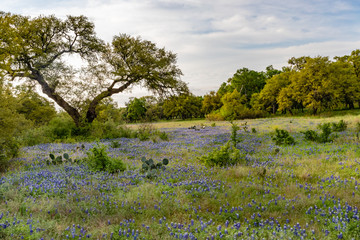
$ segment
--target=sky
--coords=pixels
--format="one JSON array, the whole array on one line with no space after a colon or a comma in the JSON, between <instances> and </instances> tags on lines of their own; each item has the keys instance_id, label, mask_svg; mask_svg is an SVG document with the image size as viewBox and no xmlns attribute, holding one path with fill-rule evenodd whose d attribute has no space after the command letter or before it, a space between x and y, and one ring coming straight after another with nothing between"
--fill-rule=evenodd
<instances>
[{"instance_id":1,"label":"sky","mask_svg":"<svg viewBox=\"0 0 360 240\"><path fill-rule=\"evenodd\" d=\"M360 1L352 0L209 0L1 0L0 11L9 12L34 17L41 15L54 15L60 18L64 18L68 15L86 15L95 25L95 30L99 38L111 43L113 36L124 33L157 43L157 47L163 47L177 54L178 64L183 73L182 80L187 83L192 93L196 95L203 95L219 88L221 84L231 78L237 69L246 68L258 71L264 71L268 65L272 65L278 69L288 65L287 61L292 57L311 56L326 56L330 57L348 55L354 50L360 48ZM131 92L121 93L113 98L123 107L130 97L138 97L150 94L144 89L136 88Z\"/></svg>"}]
</instances>

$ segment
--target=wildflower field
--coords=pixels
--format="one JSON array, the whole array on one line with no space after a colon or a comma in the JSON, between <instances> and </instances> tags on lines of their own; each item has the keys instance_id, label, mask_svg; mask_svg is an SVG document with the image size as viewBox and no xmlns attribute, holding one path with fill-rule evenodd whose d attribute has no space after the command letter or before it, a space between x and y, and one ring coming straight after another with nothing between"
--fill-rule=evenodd
<instances>
[{"instance_id":1,"label":"wildflower field","mask_svg":"<svg viewBox=\"0 0 360 240\"><path fill-rule=\"evenodd\" d=\"M86 152L98 143L46 144L23 148L20 158L12 160L12 168L0 176L0 239L360 239L359 219L360 193L358 186L360 182L360 151L357 130L357 117L348 115L340 118L268 118L236 122L239 127L236 147L244 157L244 162L233 166L206 166L201 159L211 152L224 146L231 138L231 124L227 122L210 123L204 120L188 122L158 123L153 125L167 134L168 140L153 138L143 141L128 138L101 140L100 144L106 145L109 156L123 160L126 167L125 171L111 174L105 171L92 171L83 159L87 157ZM338 135L332 142L320 143L306 140L302 131L311 130L318 131L317 124L328 122L337 122L341 119L348 124L347 129L333 134ZM158 162L165 158L170 161L165 170L157 169L154 176L148 177L141 169L143 157ZM276 145L272 138L276 128L287 130L294 139L296 144ZM56 156L66 153L75 161L57 165L47 164L50 153ZM196 129L188 128L196 124Z\"/></svg>"}]
</instances>

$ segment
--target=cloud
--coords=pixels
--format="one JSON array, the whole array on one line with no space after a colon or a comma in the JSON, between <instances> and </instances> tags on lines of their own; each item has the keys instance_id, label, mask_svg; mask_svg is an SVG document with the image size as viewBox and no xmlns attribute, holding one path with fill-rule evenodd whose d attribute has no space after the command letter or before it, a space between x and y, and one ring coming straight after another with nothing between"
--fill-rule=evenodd
<instances>
[{"instance_id":1,"label":"cloud","mask_svg":"<svg viewBox=\"0 0 360 240\"><path fill-rule=\"evenodd\" d=\"M359 46L359 19L358 15L360 4L355 1L345 0L319 0L315 1L281 0L224 0L220 1L210 0L65 0L58 1L11 0L2 0L3 10L27 15L36 16L40 14L54 14L60 17L83 14L89 17L95 24L98 35L106 41L110 42L113 36L120 33L128 33L154 42L161 46L178 54L178 64L184 73L183 80L189 83L189 87L195 94L202 95L217 88L240 68L245 67L260 71L269 65L279 68L287 64L287 60L293 56L299 57L306 55L315 56L319 55L328 56L343 55L348 54ZM147 94L142 90L137 89L131 94L138 95Z\"/></svg>"}]
</instances>

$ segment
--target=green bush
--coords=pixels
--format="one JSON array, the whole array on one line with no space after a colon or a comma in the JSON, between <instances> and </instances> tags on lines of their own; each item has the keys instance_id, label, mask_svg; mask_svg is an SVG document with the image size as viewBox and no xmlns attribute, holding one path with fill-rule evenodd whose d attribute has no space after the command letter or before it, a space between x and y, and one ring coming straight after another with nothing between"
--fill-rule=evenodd
<instances>
[{"instance_id":1,"label":"green bush","mask_svg":"<svg viewBox=\"0 0 360 240\"><path fill-rule=\"evenodd\" d=\"M86 153L88 157L87 158L87 162L90 168L94 171L107 171L111 173L114 173L118 171L124 171L126 168L123 162L119 159L109 157L106 151L108 149L105 145L97 143L97 145L95 146Z\"/></svg>"},{"instance_id":2,"label":"green bush","mask_svg":"<svg viewBox=\"0 0 360 240\"><path fill-rule=\"evenodd\" d=\"M320 124L317 126L321 131L321 133L319 134L313 130L309 130L302 132L304 134L304 138L307 140L314 141L320 143L332 142L337 136L338 135L331 135L332 131L331 124L329 123L322 123L324 124Z\"/></svg>"},{"instance_id":3,"label":"green bush","mask_svg":"<svg viewBox=\"0 0 360 240\"><path fill-rule=\"evenodd\" d=\"M346 130L347 129L347 125L348 125L344 120L341 120L337 123L331 123L331 128L333 132L341 132Z\"/></svg>"},{"instance_id":4,"label":"green bush","mask_svg":"<svg viewBox=\"0 0 360 240\"><path fill-rule=\"evenodd\" d=\"M245 162L245 157L241 154L239 149L236 149L232 142L229 141L219 149L217 149L202 157L201 160L205 165L209 167L218 166L222 167L223 166L229 166L234 165Z\"/></svg>"},{"instance_id":5,"label":"green bush","mask_svg":"<svg viewBox=\"0 0 360 240\"><path fill-rule=\"evenodd\" d=\"M304 136L305 140L314 141L318 141L319 136L318 135L314 130L307 130L303 132L300 132L304 134Z\"/></svg>"},{"instance_id":6,"label":"green bush","mask_svg":"<svg viewBox=\"0 0 360 240\"><path fill-rule=\"evenodd\" d=\"M120 159L114 158L110 158L109 160L109 164L107 165L106 170L110 173L115 173L120 171L121 172L126 170L126 166L125 165Z\"/></svg>"},{"instance_id":7,"label":"green bush","mask_svg":"<svg viewBox=\"0 0 360 240\"><path fill-rule=\"evenodd\" d=\"M10 159L18 156L19 154L20 145L19 144L14 138L9 138L5 139L1 139L0 142L0 172L4 172L9 166L10 165L9 162Z\"/></svg>"},{"instance_id":8,"label":"green bush","mask_svg":"<svg viewBox=\"0 0 360 240\"><path fill-rule=\"evenodd\" d=\"M19 141L20 141L22 145L27 146L33 146L38 144L45 143L53 142L53 137L51 136L50 131L48 126L43 126L36 128L32 128L27 130L19 137Z\"/></svg>"},{"instance_id":9,"label":"green bush","mask_svg":"<svg viewBox=\"0 0 360 240\"><path fill-rule=\"evenodd\" d=\"M167 133L162 131L163 132L159 132L158 135L160 139L164 141L168 141L169 139L169 137Z\"/></svg>"},{"instance_id":10,"label":"green bush","mask_svg":"<svg viewBox=\"0 0 360 240\"><path fill-rule=\"evenodd\" d=\"M240 127L236 124L231 121L230 123L231 123L231 141L235 147L240 140L238 138L237 131L240 130Z\"/></svg>"},{"instance_id":11,"label":"green bush","mask_svg":"<svg viewBox=\"0 0 360 240\"><path fill-rule=\"evenodd\" d=\"M52 140L61 139L71 138L73 131L75 131L76 126L72 119L69 117L64 117L60 116L53 119L49 122L48 127L49 135L51 136Z\"/></svg>"},{"instance_id":12,"label":"green bush","mask_svg":"<svg viewBox=\"0 0 360 240\"><path fill-rule=\"evenodd\" d=\"M1 153L0 154L0 172L5 172L6 170L9 166L9 160L6 156L5 154Z\"/></svg>"},{"instance_id":13,"label":"green bush","mask_svg":"<svg viewBox=\"0 0 360 240\"><path fill-rule=\"evenodd\" d=\"M104 122L101 122L96 120L91 124L90 129L90 137L94 139L99 139L99 138L103 139L107 139L122 138L122 137L129 138L134 137L134 131L124 126L121 126L112 120L111 119Z\"/></svg>"},{"instance_id":14,"label":"green bush","mask_svg":"<svg viewBox=\"0 0 360 240\"><path fill-rule=\"evenodd\" d=\"M276 129L275 131L275 135L272 138L273 141L275 141L275 144L278 145L294 145L296 143L294 139L289 133L287 130L280 129Z\"/></svg>"},{"instance_id":15,"label":"green bush","mask_svg":"<svg viewBox=\"0 0 360 240\"><path fill-rule=\"evenodd\" d=\"M322 132L317 136L319 136L318 141L319 142L321 143L332 142L336 136L337 135L334 135L330 136L332 132L331 125L330 123L322 123L324 124L319 124L318 127Z\"/></svg>"}]
</instances>

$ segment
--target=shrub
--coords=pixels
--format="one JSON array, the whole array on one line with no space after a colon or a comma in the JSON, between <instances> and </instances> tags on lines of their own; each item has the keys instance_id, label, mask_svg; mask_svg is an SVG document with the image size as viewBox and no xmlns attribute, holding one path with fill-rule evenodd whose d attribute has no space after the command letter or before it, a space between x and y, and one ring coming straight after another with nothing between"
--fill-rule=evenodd
<instances>
[{"instance_id":1,"label":"shrub","mask_svg":"<svg viewBox=\"0 0 360 240\"><path fill-rule=\"evenodd\" d=\"M291 145L295 144L295 142L294 138L290 135L288 131L281 129L275 129L275 136L272 137L272 140L276 142L274 143L277 145Z\"/></svg>"},{"instance_id":2,"label":"shrub","mask_svg":"<svg viewBox=\"0 0 360 240\"><path fill-rule=\"evenodd\" d=\"M65 139L71 137L72 133L76 127L73 121L68 117L56 117L49 122L48 127L49 134L53 140L58 139Z\"/></svg>"},{"instance_id":3,"label":"shrub","mask_svg":"<svg viewBox=\"0 0 360 240\"><path fill-rule=\"evenodd\" d=\"M230 124L231 122L231 140L234 146L236 146L239 141L237 133L238 130L240 130L240 127L236 124L231 121Z\"/></svg>"},{"instance_id":4,"label":"shrub","mask_svg":"<svg viewBox=\"0 0 360 240\"><path fill-rule=\"evenodd\" d=\"M155 129L151 124L147 124L145 123L140 125L137 131L137 139L138 137L140 141L144 141L149 140L151 135L152 135L155 130Z\"/></svg>"},{"instance_id":5,"label":"shrub","mask_svg":"<svg viewBox=\"0 0 360 240\"><path fill-rule=\"evenodd\" d=\"M319 124L318 127L321 131L320 135L313 130L308 130L304 132L301 132L304 134L304 138L307 140L313 141L321 143L331 142L338 136L334 135L331 135L332 131L331 124L329 123L322 123L324 124Z\"/></svg>"},{"instance_id":6,"label":"shrub","mask_svg":"<svg viewBox=\"0 0 360 240\"><path fill-rule=\"evenodd\" d=\"M168 141L169 139L169 137L167 133L162 131L163 132L159 132L158 135L160 139L164 141Z\"/></svg>"},{"instance_id":7,"label":"shrub","mask_svg":"<svg viewBox=\"0 0 360 240\"><path fill-rule=\"evenodd\" d=\"M218 150L219 149L217 149L202 157L201 160L205 165L210 167L217 166L228 166L235 165L239 163L245 162L245 158L240 152L240 150L235 148L235 147L230 140L224 145Z\"/></svg>"},{"instance_id":8,"label":"shrub","mask_svg":"<svg viewBox=\"0 0 360 240\"><path fill-rule=\"evenodd\" d=\"M113 173L119 171L124 171L126 168L123 162L119 159L117 159L109 157L106 151L107 150L106 146L101 144L97 143L97 146L95 146L87 152L87 162L90 168L95 171L107 171L111 173Z\"/></svg>"},{"instance_id":9,"label":"shrub","mask_svg":"<svg viewBox=\"0 0 360 240\"><path fill-rule=\"evenodd\" d=\"M321 143L332 142L336 135L334 135L330 136L332 132L331 125L330 123L322 123L324 124L319 124L318 127L322 132L317 136L319 136L318 141L319 142Z\"/></svg>"},{"instance_id":10,"label":"shrub","mask_svg":"<svg viewBox=\"0 0 360 240\"><path fill-rule=\"evenodd\" d=\"M53 139L50 135L48 126L43 126L36 128L32 128L27 130L19 137L19 141L20 141L22 145L27 146L32 146L43 143L48 143L53 141Z\"/></svg>"},{"instance_id":11,"label":"shrub","mask_svg":"<svg viewBox=\"0 0 360 240\"><path fill-rule=\"evenodd\" d=\"M314 130L307 130L304 132L302 132L304 135L305 140L314 141L318 141L319 136L318 135Z\"/></svg>"},{"instance_id":12,"label":"shrub","mask_svg":"<svg viewBox=\"0 0 360 240\"><path fill-rule=\"evenodd\" d=\"M19 154L20 145L19 144L14 138L6 138L8 139L4 139L0 140L0 172L4 172L9 166L10 165L9 162L10 159L18 156Z\"/></svg>"},{"instance_id":13,"label":"shrub","mask_svg":"<svg viewBox=\"0 0 360 240\"><path fill-rule=\"evenodd\" d=\"M1 153L0 154L0 172L5 172L6 170L9 166L9 160L6 156L5 154Z\"/></svg>"},{"instance_id":14,"label":"shrub","mask_svg":"<svg viewBox=\"0 0 360 240\"><path fill-rule=\"evenodd\" d=\"M102 122L95 120L91 125L90 132L90 136L94 139L100 139L98 138L105 139L110 139L119 138L123 137L128 138L134 137L134 131L124 126L120 126L112 120L111 119L104 122Z\"/></svg>"},{"instance_id":15,"label":"shrub","mask_svg":"<svg viewBox=\"0 0 360 240\"><path fill-rule=\"evenodd\" d=\"M107 166L106 169L109 173L121 172L126 170L126 166L125 165L120 159L114 158L109 158L109 161Z\"/></svg>"},{"instance_id":16,"label":"shrub","mask_svg":"<svg viewBox=\"0 0 360 240\"><path fill-rule=\"evenodd\" d=\"M337 123L331 123L331 128L333 132L341 132L346 130L347 129L347 125L348 125L344 120L341 120Z\"/></svg>"}]
</instances>

